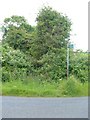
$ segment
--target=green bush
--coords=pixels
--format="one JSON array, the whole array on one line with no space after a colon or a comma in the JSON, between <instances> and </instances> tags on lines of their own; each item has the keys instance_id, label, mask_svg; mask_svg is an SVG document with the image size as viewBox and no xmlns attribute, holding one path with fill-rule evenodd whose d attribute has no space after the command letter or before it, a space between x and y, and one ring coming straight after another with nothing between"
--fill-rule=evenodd
<instances>
[{"instance_id":1,"label":"green bush","mask_svg":"<svg viewBox=\"0 0 90 120\"><path fill-rule=\"evenodd\" d=\"M62 88L61 86L62 94L64 94L66 96L79 96L85 94L87 94L88 95L88 85L87 83L87 87L85 87L86 88L87 88L87 90L86 90L85 91L87 91L87 92L87 93L84 93L84 92L84 86L78 79L73 76L71 76L67 79L69 80L66 80L62 81Z\"/></svg>"},{"instance_id":2,"label":"green bush","mask_svg":"<svg viewBox=\"0 0 90 120\"><path fill-rule=\"evenodd\" d=\"M78 49L76 52L70 51L70 74L76 76L77 80L78 79L83 83L87 81L88 81L88 62L89 64L88 59L88 53L87 53L80 51L78 53Z\"/></svg>"},{"instance_id":3,"label":"green bush","mask_svg":"<svg viewBox=\"0 0 90 120\"><path fill-rule=\"evenodd\" d=\"M10 76L8 72L9 71L3 71L2 74L2 81L5 82L10 80Z\"/></svg>"},{"instance_id":4,"label":"green bush","mask_svg":"<svg viewBox=\"0 0 90 120\"><path fill-rule=\"evenodd\" d=\"M27 76L28 72L28 68L30 72L31 71L30 68L31 64L30 63L30 58L25 55L24 53L19 50L15 50L12 48L7 45L9 44L6 44L2 46L3 50L2 48L2 81L18 80L20 79L23 80L24 78L24 81L26 76Z\"/></svg>"},{"instance_id":5,"label":"green bush","mask_svg":"<svg viewBox=\"0 0 90 120\"><path fill-rule=\"evenodd\" d=\"M63 60L66 58L65 49L62 49L61 51L61 49L56 52L59 52L60 54L54 52L56 51L51 52L53 51L49 51L47 54L43 55L43 56L39 61L39 62L41 65L41 66L37 68L37 74L41 74L39 75L44 79L49 80L53 80L57 82L60 78L61 79L66 78L66 61Z\"/></svg>"}]
</instances>

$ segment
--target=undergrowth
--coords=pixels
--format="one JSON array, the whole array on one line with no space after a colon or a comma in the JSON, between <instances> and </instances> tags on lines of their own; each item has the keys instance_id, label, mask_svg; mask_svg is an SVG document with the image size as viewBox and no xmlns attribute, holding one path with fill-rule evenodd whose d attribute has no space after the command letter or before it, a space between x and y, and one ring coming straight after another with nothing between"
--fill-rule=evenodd
<instances>
[{"instance_id":1,"label":"undergrowth","mask_svg":"<svg viewBox=\"0 0 90 120\"><path fill-rule=\"evenodd\" d=\"M17 96L35 97L67 97L82 96L88 96L88 82L85 82L84 84L80 82L80 81L76 79L72 76L67 80L61 80L57 82L49 81L50 82L46 81L34 80L34 78L31 78L26 81L27 80L23 81L19 80L13 81L2 83L2 95Z\"/></svg>"}]
</instances>

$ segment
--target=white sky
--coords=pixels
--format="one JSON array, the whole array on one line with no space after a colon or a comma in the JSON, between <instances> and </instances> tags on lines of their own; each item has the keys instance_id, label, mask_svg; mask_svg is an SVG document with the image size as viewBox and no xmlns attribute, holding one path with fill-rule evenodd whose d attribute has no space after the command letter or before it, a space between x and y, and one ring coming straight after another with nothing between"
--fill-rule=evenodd
<instances>
[{"instance_id":1,"label":"white sky","mask_svg":"<svg viewBox=\"0 0 90 120\"><path fill-rule=\"evenodd\" d=\"M9 17L13 15L17 15L24 16L28 21L31 25L35 25L35 19L39 10L45 5L47 6L48 5L57 11L67 15L70 18L73 23L72 27L72 31L71 42L72 40L75 45L76 50L77 49L81 49L85 51L88 50L88 0L1 0L0 3L0 13L1 11L0 18L0 23L1 25L4 19L4 18Z\"/></svg>"}]
</instances>

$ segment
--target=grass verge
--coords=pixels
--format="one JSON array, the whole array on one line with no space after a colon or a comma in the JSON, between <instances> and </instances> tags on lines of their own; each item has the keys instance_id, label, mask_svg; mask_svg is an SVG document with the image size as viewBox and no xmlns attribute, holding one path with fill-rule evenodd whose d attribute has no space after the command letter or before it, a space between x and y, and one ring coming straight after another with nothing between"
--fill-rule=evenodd
<instances>
[{"instance_id":1,"label":"grass verge","mask_svg":"<svg viewBox=\"0 0 90 120\"><path fill-rule=\"evenodd\" d=\"M67 80L62 80L56 83L52 81L53 82L48 82L44 81L42 82L30 79L30 80L26 82L27 81L19 81L21 80L17 81L18 80L14 81L13 81L2 83L2 95L15 96L19 96L34 97L69 97L88 96L88 82L87 82L83 84L74 78L72 77L71 77Z\"/></svg>"}]
</instances>

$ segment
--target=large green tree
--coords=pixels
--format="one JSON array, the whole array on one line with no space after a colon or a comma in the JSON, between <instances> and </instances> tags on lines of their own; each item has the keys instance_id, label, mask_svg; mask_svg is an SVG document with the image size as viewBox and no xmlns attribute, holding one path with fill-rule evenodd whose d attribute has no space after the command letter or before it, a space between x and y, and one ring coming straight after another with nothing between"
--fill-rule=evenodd
<instances>
[{"instance_id":1,"label":"large green tree","mask_svg":"<svg viewBox=\"0 0 90 120\"><path fill-rule=\"evenodd\" d=\"M43 10L42 8L40 12L39 10L39 13L36 20L37 20L37 38L35 44L36 42L36 46L35 49L36 53L35 55L38 59L43 55L45 54L50 50L54 48L59 48L59 49L63 48L67 48L66 47L67 42L66 39L69 38L71 29L71 22L68 18L68 17L61 14L49 7L44 7Z\"/></svg>"},{"instance_id":2,"label":"large green tree","mask_svg":"<svg viewBox=\"0 0 90 120\"><path fill-rule=\"evenodd\" d=\"M36 70L37 68L37 72L46 79L50 78L55 80L60 79L66 76L66 52L68 39L70 35L71 27L71 22L68 18L68 17L61 14L49 7L44 7L44 8L40 10L36 20L37 20L37 24L36 28L37 32L37 38L36 38L32 47L32 56L37 60L33 62Z\"/></svg>"},{"instance_id":3,"label":"large green tree","mask_svg":"<svg viewBox=\"0 0 90 120\"><path fill-rule=\"evenodd\" d=\"M28 23L24 17L20 16L12 16L9 18L5 18L3 28L2 26L3 30L4 34L3 33L3 38L2 42L3 44L7 42L9 45L15 49L19 49L25 52L29 50L31 43L31 42L34 37L33 33L34 31L34 27L33 27L30 25Z\"/></svg>"}]
</instances>

